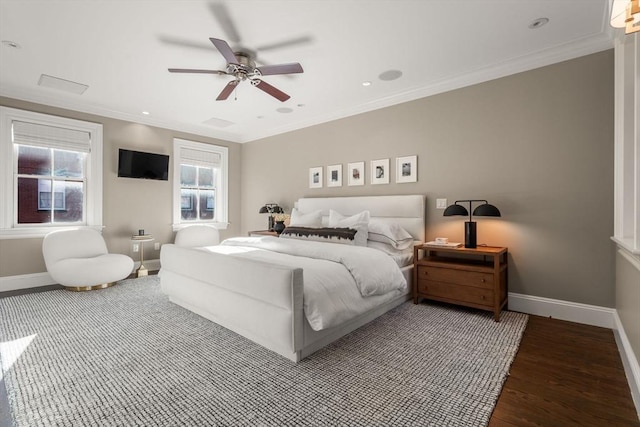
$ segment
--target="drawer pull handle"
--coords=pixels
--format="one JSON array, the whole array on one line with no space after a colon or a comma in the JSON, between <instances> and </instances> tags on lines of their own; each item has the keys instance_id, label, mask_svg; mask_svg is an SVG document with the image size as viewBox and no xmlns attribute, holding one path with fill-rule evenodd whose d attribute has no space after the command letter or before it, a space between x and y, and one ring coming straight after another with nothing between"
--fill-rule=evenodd
<instances>
[{"instance_id":1,"label":"drawer pull handle","mask_svg":"<svg viewBox=\"0 0 640 427\"><path fill-rule=\"evenodd\" d=\"M481 280L482 283L486 282L486 281L483 277Z\"/></svg>"}]
</instances>

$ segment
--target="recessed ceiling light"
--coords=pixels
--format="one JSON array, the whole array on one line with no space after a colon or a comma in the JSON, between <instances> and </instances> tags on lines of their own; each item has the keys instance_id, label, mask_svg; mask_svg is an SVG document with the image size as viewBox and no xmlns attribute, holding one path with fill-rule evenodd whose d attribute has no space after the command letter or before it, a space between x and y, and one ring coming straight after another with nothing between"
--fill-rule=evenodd
<instances>
[{"instance_id":1,"label":"recessed ceiling light","mask_svg":"<svg viewBox=\"0 0 640 427\"><path fill-rule=\"evenodd\" d=\"M361 83L363 84L362 85L366 87L371 85L372 84L371 81L365 81Z\"/></svg>"},{"instance_id":2,"label":"recessed ceiling light","mask_svg":"<svg viewBox=\"0 0 640 427\"><path fill-rule=\"evenodd\" d=\"M389 70L382 73L378 76L380 80L386 81L390 81L395 80L401 77L403 73L399 70Z\"/></svg>"},{"instance_id":3,"label":"recessed ceiling light","mask_svg":"<svg viewBox=\"0 0 640 427\"><path fill-rule=\"evenodd\" d=\"M22 47L17 43L9 40L4 40L0 43L2 43L2 45L12 48L19 49Z\"/></svg>"},{"instance_id":4,"label":"recessed ceiling light","mask_svg":"<svg viewBox=\"0 0 640 427\"><path fill-rule=\"evenodd\" d=\"M531 22L528 27L530 29L537 29L543 26L549 22L549 19L544 17L541 17Z\"/></svg>"},{"instance_id":5,"label":"recessed ceiling light","mask_svg":"<svg viewBox=\"0 0 640 427\"><path fill-rule=\"evenodd\" d=\"M148 115L151 114L147 111L142 111L142 114L144 115Z\"/></svg>"},{"instance_id":6,"label":"recessed ceiling light","mask_svg":"<svg viewBox=\"0 0 640 427\"><path fill-rule=\"evenodd\" d=\"M281 113L289 113L293 112L293 109L286 107L281 107L283 108L279 108L275 111L277 111Z\"/></svg>"}]
</instances>

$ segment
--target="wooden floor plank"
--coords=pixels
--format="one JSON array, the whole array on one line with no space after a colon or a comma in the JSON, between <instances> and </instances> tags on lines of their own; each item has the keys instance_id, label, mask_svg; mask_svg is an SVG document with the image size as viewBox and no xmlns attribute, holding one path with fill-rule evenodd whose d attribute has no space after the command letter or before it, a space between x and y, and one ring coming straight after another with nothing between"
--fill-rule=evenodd
<instances>
[{"instance_id":1,"label":"wooden floor plank","mask_svg":"<svg viewBox=\"0 0 640 427\"><path fill-rule=\"evenodd\" d=\"M605 426L609 427L618 426L640 427L640 421L633 403L619 353L612 330L531 315L520 346L489 424L490 427L511 426Z\"/></svg>"}]
</instances>

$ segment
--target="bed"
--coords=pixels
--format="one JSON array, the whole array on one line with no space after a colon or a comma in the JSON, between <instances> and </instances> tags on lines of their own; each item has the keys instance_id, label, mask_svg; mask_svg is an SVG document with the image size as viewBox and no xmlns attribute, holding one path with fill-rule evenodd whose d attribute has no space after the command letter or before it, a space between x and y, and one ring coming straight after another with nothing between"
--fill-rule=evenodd
<instances>
[{"instance_id":1,"label":"bed","mask_svg":"<svg viewBox=\"0 0 640 427\"><path fill-rule=\"evenodd\" d=\"M286 230L281 237L252 237L227 239L218 246L193 248L168 244L162 245L160 278L162 291L168 295L170 301L233 331L295 362L300 360L408 300L411 293L412 263L391 251L392 256L379 249L380 242L368 243L379 248L310 242L295 238ZM297 219L319 214L322 226L333 225L335 214L347 219L367 210L370 223L380 227L392 226L400 229L411 236L411 244L424 241L425 221L425 198L421 195L309 198L298 199L295 206ZM338 275L341 268L351 275L362 295L350 296L362 304L351 303L349 313L334 315L328 321L310 316L314 311L310 294L316 285L312 280L324 280L315 269L318 263L324 267L329 265ZM349 265L351 252L354 258L371 258L371 264L389 264L380 255L393 260L397 273L383 273L373 276L361 267ZM323 299L341 302L340 288L330 288L338 279L330 279ZM316 261L315 252L321 252L330 258ZM397 274L401 274L405 286L397 286ZM386 281L395 283L376 283L384 289L369 287L374 282ZM347 263L338 267L334 258L345 259ZM351 286L342 286L352 294L356 293ZM311 258L302 257L312 250ZM362 272L362 278L350 270ZM293 249L281 249L290 245ZM324 249L317 251L318 244Z\"/></svg>"}]
</instances>

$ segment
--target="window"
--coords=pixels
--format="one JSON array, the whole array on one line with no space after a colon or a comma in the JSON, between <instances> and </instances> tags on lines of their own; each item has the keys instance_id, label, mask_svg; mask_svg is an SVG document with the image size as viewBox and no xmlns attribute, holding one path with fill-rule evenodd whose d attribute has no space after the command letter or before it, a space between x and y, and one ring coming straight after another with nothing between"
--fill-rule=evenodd
<instances>
[{"instance_id":1,"label":"window","mask_svg":"<svg viewBox=\"0 0 640 427\"><path fill-rule=\"evenodd\" d=\"M615 43L615 174L615 219L613 240L635 258L640 260L640 115L640 37L633 35L618 34Z\"/></svg>"},{"instance_id":2,"label":"window","mask_svg":"<svg viewBox=\"0 0 640 427\"><path fill-rule=\"evenodd\" d=\"M5 202L0 210L0 238L40 237L55 228L85 226L102 227L102 125L4 107L0 107L0 120L2 127L0 134L0 198Z\"/></svg>"},{"instance_id":3,"label":"window","mask_svg":"<svg viewBox=\"0 0 640 427\"><path fill-rule=\"evenodd\" d=\"M227 181L228 149L224 147L178 139L174 139L174 229L179 229L186 225L193 223L210 223L219 228L226 228L228 207L227 194Z\"/></svg>"}]
</instances>

